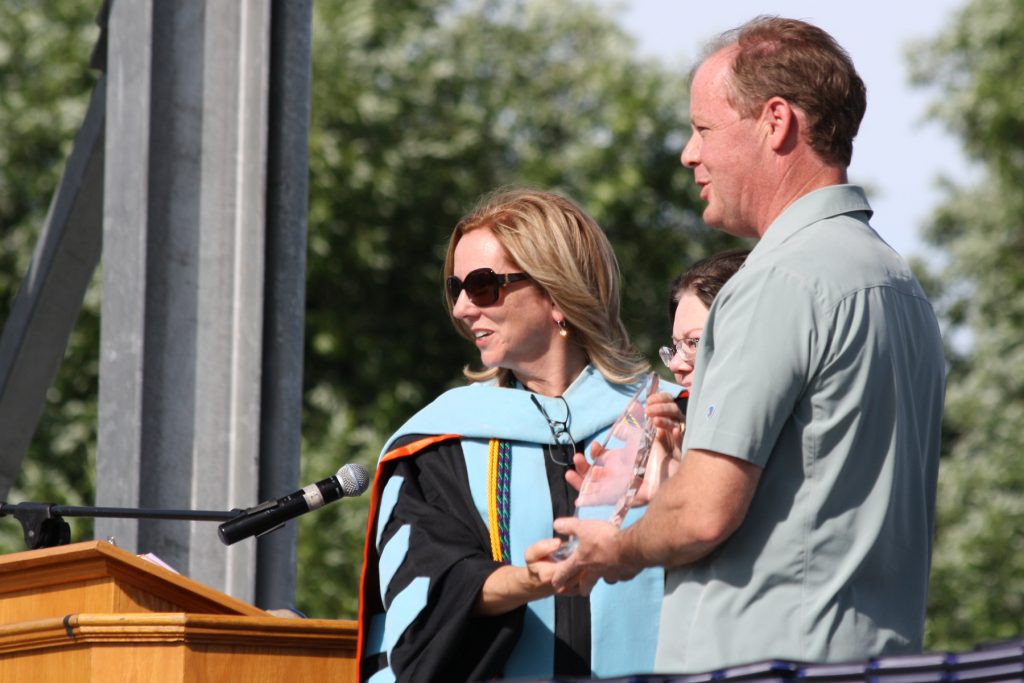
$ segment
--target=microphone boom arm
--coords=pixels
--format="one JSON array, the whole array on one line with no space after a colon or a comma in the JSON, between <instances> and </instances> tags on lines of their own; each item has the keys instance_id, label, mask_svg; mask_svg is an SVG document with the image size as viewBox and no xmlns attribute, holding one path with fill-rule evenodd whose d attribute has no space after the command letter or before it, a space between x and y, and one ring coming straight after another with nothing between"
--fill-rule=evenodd
<instances>
[{"instance_id":1,"label":"microphone boom arm","mask_svg":"<svg viewBox=\"0 0 1024 683\"><path fill-rule=\"evenodd\" d=\"M160 519L194 521L225 521L233 519L243 512L238 509L227 511L130 508L73 506L33 502L10 504L3 501L0 505L0 517L11 515L21 524L26 545L30 550L70 544L70 527L63 517L121 518L136 519Z\"/></svg>"},{"instance_id":2,"label":"microphone boom arm","mask_svg":"<svg viewBox=\"0 0 1024 683\"><path fill-rule=\"evenodd\" d=\"M141 519L159 519L193 521L219 521L218 535L224 544L229 545L244 538L263 535L283 526L289 520L342 498L361 495L369 486L369 476L363 465L345 464L336 474L279 499L266 501L250 508L227 511L98 507L67 506L48 503L26 502L15 504L0 502L0 516L13 515L22 525L26 544L31 550L70 543L70 527L63 517L99 517Z\"/></svg>"}]
</instances>

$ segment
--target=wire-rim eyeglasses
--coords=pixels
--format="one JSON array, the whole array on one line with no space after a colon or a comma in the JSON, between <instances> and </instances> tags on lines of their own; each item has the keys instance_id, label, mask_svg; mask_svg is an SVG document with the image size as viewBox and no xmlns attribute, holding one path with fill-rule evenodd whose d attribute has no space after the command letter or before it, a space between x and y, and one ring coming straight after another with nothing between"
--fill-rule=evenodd
<instances>
[{"instance_id":1,"label":"wire-rim eyeglasses","mask_svg":"<svg viewBox=\"0 0 1024 683\"><path fill-rule=\"evenodd\" d=\"M692 364L696 356L701 337L687 337L680 340L672 339L672 344L667 346L660 347L658 352L661 359L666 366L670 366L674 357L679 354L684 361Z\"/></svg>"}]
</instances>

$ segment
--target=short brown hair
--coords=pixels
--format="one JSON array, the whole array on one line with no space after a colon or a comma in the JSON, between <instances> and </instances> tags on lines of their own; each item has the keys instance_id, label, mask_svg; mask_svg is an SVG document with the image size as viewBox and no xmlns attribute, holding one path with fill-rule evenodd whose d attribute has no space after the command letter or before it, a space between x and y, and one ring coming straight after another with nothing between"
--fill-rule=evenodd
<instances>
[{"instance_id":1,"label":"short brown hair","mask_svg":"<svg viewBox=\"0 0 1024 683\"><path fill-rule=\"evenodd\" d=\"M743 117L755 116L768 99L778 96L803 111L808 120L807 143L826 163L846 168L852 160L853 142L866 109L866 89L847 52L824 30L803 21L770 16L760 16L743 25L721 35L714 45L714 51L730 46L736 46L731 72L733 93L730 102Z\"/></svg>"}]
</instances>

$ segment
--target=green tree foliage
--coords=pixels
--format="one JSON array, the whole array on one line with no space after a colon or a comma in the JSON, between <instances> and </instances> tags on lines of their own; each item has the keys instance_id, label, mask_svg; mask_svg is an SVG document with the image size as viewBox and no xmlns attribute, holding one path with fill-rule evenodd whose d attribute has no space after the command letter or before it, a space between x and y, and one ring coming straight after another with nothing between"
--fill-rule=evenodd
<instances>
[{"instance_id":1,"label":"green tree foliage","mask_svg":"<svg viewBox=\"0 0 1024 683\"><path fill-rule=\"evenodd\" d=\"M1024 293L1024 70L1024 6L1017 0L971 0L941 35L911 53L916 82L932 86L940 94L932 113L960 138L968 155L980 168L980 182L967 186L946 182L947 199L935 214L927 238L944 253L943 266L929 277L951 342L944 440L946 455L941 468L936 541L929 609L927 644L934 649L962 649L982 641L1021 635L1024 619L1024 439Z\"/></svg>"},{"instance_id":2,"label":"green tree foliage","mask_svg":"<svg viewBox=\"0 0 1024 683\"><path fill-rule=\"evenodd\" d=\"M474 348L455 334L443 304L440 272L450 229L483 193L511 183L561 190L581 202L608 232L624 271L624 316L637 344L651 359L668 332L666 296L669 279L692 260L730 244L728 239L699 225L690 174L677 161L687 130L684 74L638 58L633 44L606 14L585 1L384 3L377 0L318 1L315 6L308 319L305 479L329 473L348 460L373 466L386 435L443 389L461 382L460 368L477 360ZM353 614L365 523L365 501L346 501L302 522L300 545L300 608L318 616Z\"/></svg>"},{"instance_id":3,"label":"green tree foliage","mask_svg":"<svg viewBox=\"0 0 1024 683\"><path fill-rule=\"evenodd\" d=\"M609 233L624 271L624 316L637 344L649 358L669 334L665 298L670 277L693 260L736 243L700 225L691 175L677 161L687 133L684 73L638 57L634 46L607 14L588 1L318 0L314 5L314 63L303 445L303 481L320 479L348 461L373 465L386 435L443 389L462 382L461 367L476 360L474 348L454 333L443 304L440 273L449 230L483 193L507 184L524 184L563 191L582 203ZM99 0L4 0L0 10L0 320L6 319L97 76L86 66L96 40ZM87 505L93 501L98 362L98 287L91 290L12 499L28 499ZM366 517L366 500L343 501L301 520L298 606L311 616L353 617ZM7 519L0 527L0 545L6 550L23 549L20 528ZM75 539L89 537L87 525L72 531Z\"/></svg>"},{"instance_id":4,"label":"green tree foliage","mask_svg":"<svg viewBox=\"0 0 1024 683\"><path fill-rule=\"evenodd\" d=\"M39 3L29 0L6 0L0 4L0 321L7 320L42 224L84 114L97 74L88 68L89 58L99 34L95 21L101 3L85 0ZM47 394L47 405L9 501L27 498L70 504L89 504L93 496L96 434L96 403L99 356L98 288L94 286L88 294L58 376ZM0 548L7 551L25 549L20 527L7 519L0 527ZM91 534L91 520L70 520L76 539Z\"/></svg>"}]
</instances>

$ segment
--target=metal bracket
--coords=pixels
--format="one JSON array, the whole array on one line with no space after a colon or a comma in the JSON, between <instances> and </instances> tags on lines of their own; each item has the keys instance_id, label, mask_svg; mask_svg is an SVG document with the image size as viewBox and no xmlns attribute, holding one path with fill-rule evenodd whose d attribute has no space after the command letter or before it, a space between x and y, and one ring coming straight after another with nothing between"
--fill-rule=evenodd
<instances>
[{"instance_id":1,"label":"metal bracket","mask_svg":"<svg viewBox=\"0 0 1024 683\"><path fill-rule=\"evenodd\" d=\"M58 514L54 513L53 509L54 505L49 503L26 503L14 505L0 503L0 517L9 514L19 521L22 526L26 546L30 549L35 549L70 544L70 525Z\"/></svg>"}]
</instances>

